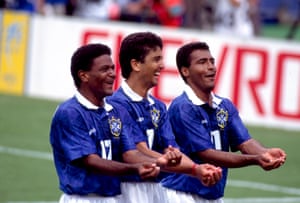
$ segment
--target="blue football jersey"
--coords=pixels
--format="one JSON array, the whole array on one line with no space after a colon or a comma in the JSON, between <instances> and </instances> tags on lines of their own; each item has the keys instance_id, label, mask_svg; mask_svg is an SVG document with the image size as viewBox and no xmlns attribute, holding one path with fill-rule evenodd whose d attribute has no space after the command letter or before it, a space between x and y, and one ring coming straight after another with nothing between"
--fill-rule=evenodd
<instances>
[{"instance_id":1,"label":"blue football jersey","mask_svg":"<svg viewBox=\"0 0 300 203\"><path fill-rule=\"evenodd\" d=\"M238 145L239 145L251 138L239 115L237 110L230 100L213 95L213 105L212 107L201 101L190 91L188 91L179 96L173 100L168 110L172 127L178 144L180 147L181 151L191 158L195 163L203 163L201 159L198 157L197 152L209 149L213 149L225 151L236 151ZM222 178L216 185L209 187L203 186L198 179L185 175L175 174L165 178L162 182L163 186L185 192L196 194L206 199L216 199L222 197L224 194L228 170L227 168L223 168Z\"/></svg>"},{"instance_id":2,"label":"blue football jersey","mask_svg":"<svg viewBox=\"0 0 300 203\"><path fill-rule=\"evenodd\" d=\"M115 106L120 105L124 107L128 112L131 118L136 126L134 134L133 133L131 137L136 144L140 142L146 142L149 148L160 153L170 145L178 148L168 117L167 110L165 104L149 94L147 98L143 98L132 91L128 85L124 81L121 87L111 96L107 98L108 103L111 103ZM162 177L158 177L157 181ZM138 181L136 178L132 180Z\"/></svg>"},{"instance_id":3,"label":"blue football jersey","mask_svg":"<svg viewBox=\"0 0 300 203\"><path fill-rule=\"evenodd\" d=\"M52 146L55 165L59 179L60 189L67 194L72 194L85 195L91 193L95 193L104 196L114 196L121 193L119 177L95 174L83 167L73 164L75 159L79 159L90 154L98 154L101 158L109 160L122 161L122 153L136 148L134 143L127 136L132 133L132 128L131 123L127 124L126 113L118 111L110 105L106 103L104 108L99 108L90 103L82 96L78 93L76 96L59 105L54 115L51 126L50 135L50 142Z\"/></svg>"}]
</instances>

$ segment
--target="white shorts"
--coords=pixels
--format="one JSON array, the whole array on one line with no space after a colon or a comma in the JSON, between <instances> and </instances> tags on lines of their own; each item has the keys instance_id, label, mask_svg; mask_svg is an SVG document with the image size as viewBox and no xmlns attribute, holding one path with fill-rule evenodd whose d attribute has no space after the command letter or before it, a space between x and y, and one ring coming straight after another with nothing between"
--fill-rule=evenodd
<instances>
[{"instance_id":1,"label":"white shorts","mask_svg":"<svg viewBox=\"0 0 300 203\"><path fill-rule=\"evenodd\" d=\"M164 190L167 197L167 199L166 203L224 203L222 199L223 198L221 198L214 200L210 200L204 199L197 195L184 192L178 191L164 187L163 190Z\"/></svg>"},{"instance_id":2,"label":"white shorts","mask_svg":"<svg viewBox=\"0 0 300 203\"><path fill-rule=\"evenodd\" d=\"M119 195L112 197L107 197L95 195L89 195L85 196L75 195L62 194L60 198L59 203L122 203L121 195Z\"/></svg>"},{"instance_id":3,"label":"white shorts","mask_svg":"<svg viewBox=\"0 0 300 203\"><path fill-rule=\"evenodd\" d=\"M163 203L167 202L166 195L165 195L163 187L158 183L152 182L122 182L121 185L121 189L122 193L123 203Z\"/></svg>"}]
</instances>

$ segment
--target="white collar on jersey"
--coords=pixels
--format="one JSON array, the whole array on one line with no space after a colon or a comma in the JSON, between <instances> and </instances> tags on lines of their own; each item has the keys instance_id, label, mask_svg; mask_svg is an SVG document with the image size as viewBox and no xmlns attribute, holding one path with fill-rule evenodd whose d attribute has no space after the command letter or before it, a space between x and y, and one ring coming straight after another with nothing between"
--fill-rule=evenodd
<instances>
[{"instance_id":1,"label":"white collar on jersey","mask_svg":"<svg viewBox=\"0 0 300 203\"><path fill-rule=\"evenodd\" d=\"M87 108L91 110L96 110L100 108L92 103L81 94L79 93L81 92L76 91L75 96L80 104L81 104ZM107 103L105 97L104 99L104 108L107 112L112 110L113 108L113 106Z\"/></svg>"},{"instance_id":2,"label":"white collar on jersey","mask_svg":"<svg viewBox=\"0 0 300 203\"><path fill-rule=\"evenodd\" d=\"M205 104L204 100L203 102L200 98L198 98L192 89L189 85L185 84L184 86L184 90L187 95L187 96L191 102L195 105L200 105L198 106ZM212 108L217 108L217 106L221 103L222 99L216 97L213 93L214 92L211 92L213 104Z\"/></svg>"},{"instance_id":3,"label":"white collar on jersey","mask_svg":"<svg viewBox=\"0 0 300 203\"><path fill-rule=\"evenodd\" d=\"M123 80L121 86L124 92L132 101L136 101L138 102L143 100L143 97L142 97L132 90L129 86L125 80ZM150 105L153 105L155 103L153 99L149 96L149 91L147 94L147 100L149 101Z\"/></svg>"}]
</instances>

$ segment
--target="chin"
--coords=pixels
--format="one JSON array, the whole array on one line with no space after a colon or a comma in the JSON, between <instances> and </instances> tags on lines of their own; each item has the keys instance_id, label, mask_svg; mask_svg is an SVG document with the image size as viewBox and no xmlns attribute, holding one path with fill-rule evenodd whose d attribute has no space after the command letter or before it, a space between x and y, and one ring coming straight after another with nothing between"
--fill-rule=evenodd
<instances>
[{"instance_id":1,"label":"chin","mask_svg":"<svg viewBox=\"0 0 300 203\"><path fill-rule=\"evenodd\" d=\"M113 90L109 91L107 91L106 94L106 96L111 96L113 94Z\"/></svg>"},{"instance_id":2,"label":"chin","mask_svg":"<svg viewBox=\"0 0 300 203\"><path fill-rule=\"evenodd\" d=\"M215 83L213 83L209 85L209 87L212 91L214 89L215 85Z\"/></svg>"},{"instance_id":3,"label":"chin","mask_svg":"<svg viewBox=\"0 0 300 203\"><path fill-rule=\"evenodd\" d=\"M152 87L154 87L158 85L158 80L154 80L152 83Z\"/></svg>"}]
</instances>

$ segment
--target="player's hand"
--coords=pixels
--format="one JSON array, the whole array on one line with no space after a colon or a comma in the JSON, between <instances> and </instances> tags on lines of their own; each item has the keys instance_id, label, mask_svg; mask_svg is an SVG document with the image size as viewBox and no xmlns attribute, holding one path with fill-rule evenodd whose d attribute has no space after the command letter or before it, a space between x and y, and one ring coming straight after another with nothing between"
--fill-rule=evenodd
<instances>
[{"instance_id":1,"label":"player's hand","mask_svg":"<svg viewBox=\"0 0 300 203\"><path fill-rule=\"evenodd\" d=\"M169 146L165 153L161 157L157 159L157 165L162 166L160 167L172 166L176 166L180 164L182 158L182 154L178 149L171 146Z\"/></svg>"},{"instance_id":2,"label":"player's hand","mask_svg":"<svg viewBox=\"0 0 300 203\"><path fill-rule=\"evenodd\" d=\"M152 178L157 177L160 172L160 166L159 168L156 164L146 163L142 163L144 164L140 164L138 168L138 172L139 174L142 179L148 179Z\"/></svg>"},{"instance_id":3,"label":"player's hand","mask_svg":"<svg viewBox=\"0 0 300 203\"><path fill-rule=\"evenodd\" d=\"M267 153L275 159L279 159L284 163L286 159L286 154L282 149L278 148L271 148L269 149L268 149L266 153Z\"/></svg>"},{"instance_id":4,"label":"player's hand","mask_svg":"<svg viewBox=\"0 0 300 203\"><path fill-rule=\"evenodd\" d=\"M261 167L265 170L270 170L275 169L281 166L285 163L286 158L286 154L285 153L282 149L278 148L271 148L267 150L267 151L260 155L259 159L259 163Z\"/></svg>"},{"instance_id":5,"label":"player's hand","mask_svg":"<svg viewBox=\"0 0 300 203\"><path fill-rule=\"evenodd\" d=\"M208 164L197 164L194 168L193 174L201 181L203 185L208 186L212 186L216 184L222 177L222 169L219 167L215 167L214 165Z\"/></svg>"}]
</instances>

